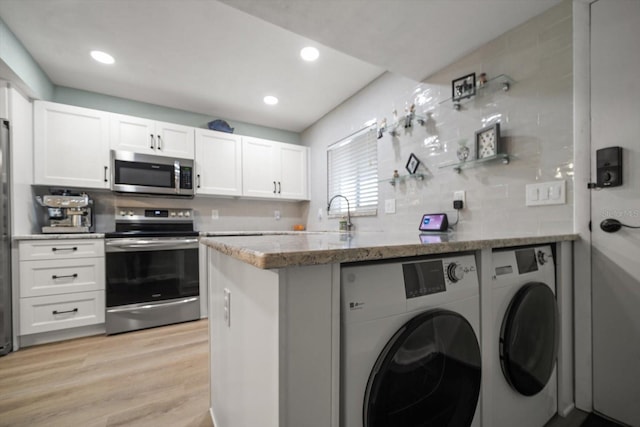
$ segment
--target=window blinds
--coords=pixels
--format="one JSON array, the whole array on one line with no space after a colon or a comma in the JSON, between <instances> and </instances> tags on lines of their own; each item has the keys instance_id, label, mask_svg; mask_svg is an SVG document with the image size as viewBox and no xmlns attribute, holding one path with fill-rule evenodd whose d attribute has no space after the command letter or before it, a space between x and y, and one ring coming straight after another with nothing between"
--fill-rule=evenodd
<instances>
[{"instance_id":1,"label":"window blinds","mask_svg":"<svg viewBox=\"0 0 640 427\"><path fill-rule=\"evenodd\" d=\"M378 196L378 179L377 144L376 125L366 128L328 147L327 153L328 187L327 201L339 193L349 199L351 214L368 215L373 215L377 214ZM337 198L332 202L330 214L347 214L347 202L341 198Z\"/></svg>"}]
</instances>

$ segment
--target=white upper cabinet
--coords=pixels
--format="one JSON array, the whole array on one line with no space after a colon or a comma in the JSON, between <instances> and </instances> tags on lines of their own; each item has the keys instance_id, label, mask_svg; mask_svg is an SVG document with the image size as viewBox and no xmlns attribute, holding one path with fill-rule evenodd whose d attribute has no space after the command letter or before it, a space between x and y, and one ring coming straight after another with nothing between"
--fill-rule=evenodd
<instances>
[{"instance_id":1,"label":"white upper cabinet","mask_svg":"<svg viewBox=\"0 0 640 427\"><path fill-rule=\"evenodd\" d=\"M288 144L258 138L242 137L242 146L243 195L251 197L287 199L292 200L308 200L308 147Z\"/></svg>"},{"instance_id":2,"label":"white upper cabinet","mask_svg":"<svg viewBox=\"0 0 640 427\"><path fill-rule=\"evenodd\" d=\"M110 143L111 149L147 154L152 154L170 157L194 159L194 128L176 124L155 121L143 118L117 114L110 114Z\"/></svg>"},{"instance_id":3,"label":"white upper cabinet","mask_svg":"<svg viewBox=\"0 0 640 427\"><path fill-rule=\"evenodd\" d=\"M242 196L242 145L240 136L227 133L200 129L196 129L195 134L196 166L196 194L205 195Z\"/></svg>"},{"instance_id":4,"label":"white upper cabinet","mask_svg":"<svg viewBox=\"0 0 640 427\"><path fill-rule=\"evenodd\" d=\"M34 101L34 184L91 188L110 188L109 167L109 113L78 107L42 101Z\"/></svg>"}]
</instances>

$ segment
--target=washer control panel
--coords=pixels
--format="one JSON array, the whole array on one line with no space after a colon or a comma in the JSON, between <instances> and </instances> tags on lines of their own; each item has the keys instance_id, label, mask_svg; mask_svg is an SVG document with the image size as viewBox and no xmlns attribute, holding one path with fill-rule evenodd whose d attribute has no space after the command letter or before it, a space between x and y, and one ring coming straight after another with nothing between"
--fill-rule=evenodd
<instances>
[{"instance_id":1,"label":"washer control panel","mask_svg":"<svg viewBox=\"0 0 640 427\"><path fill-rule=\"evenodd\" d=\"M402 264L405 291L407 299L420 297L447 291L452 288L460 288L477 286L477 271L474 255L467 255L447 258L419 261Z\"/></svg>"}]
</instances>

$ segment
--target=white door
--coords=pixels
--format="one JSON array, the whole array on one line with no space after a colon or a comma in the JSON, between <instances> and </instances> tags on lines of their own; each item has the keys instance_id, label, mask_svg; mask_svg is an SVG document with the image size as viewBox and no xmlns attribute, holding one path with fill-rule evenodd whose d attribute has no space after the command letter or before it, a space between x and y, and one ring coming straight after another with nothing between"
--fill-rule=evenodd
<instances>
[{"instance_id":1,"label":"white door","mask_svg":"<svg viewBox=\"0 0 640 427\"><path fill-rule=\"evenodd\" d=\"M109 116L107 112L42 101L35 101L34 106L34 184L90 188L109 188Z\"/></svg>"},{"instance_id":2,"label":"white door","mask_svg":"<svg viewBox=\"0 0 640 427\"><path fill-rule=\"evenodd\" d=\"M278 152L279 148L279 143L272 141L248 137L243 137L242 145L243 183L243 195L251 197L272 198L278 197L278 181L280 181L280 176L279 172L280 168Z\"/></svg>"},{"instance_id":3,"label":"white door","mask_svg":"<svg viewBox=\"0 0 640 427\"><path fill-rule=\"evenodd\" d=\"M111 128L110 133L110 143L111 149L125 151L148 154L156 154L157 138L155 131L155 121L137 117L115 114L111 114L110 119Z\"/></svg>"},{"instance_id":4,"label":"white door","mask_svg":"<svg viewBox=\"0 0 640 427\"><path fill-rule=\"evenodd\" d=\"M593 373L594 409L601 414L632 426L640 427L640 229L623 228L616 233L606 233L600 229L600 222L606 218L614 218L628 225L640 226L640 85L639 81L640 59L640 0L601 0L591 5L591 90L592 182L596 179L596 149L618 145L623 148L623 186L592 191L592 293L593 325Z\"/></svg>"},{"instance_id":5,"label":"white door","mask_svg":"<svg viewBox=\"0 0 640 427\"><path fill-rule=\"evenodd\" d=\"M196 178L197 194L214 195L238 196L242 195L242 177L241 136L220 132L198 129L196 133Z\"/></svg>"},{"instance_id":6,"label":"white door","mask_svg":"<svg viewBox=\"0 0 640 427\"><path fill-rule=\"evenodd\" d=\"M278 184L280 197L284 199L303 200L308 199L308 147L289 144L281 144L280 148L281 178Z\"/></svg>"},{"instance_id":7,"label":"white door","mask_svg":"<svg viewBox=\"0 0 640 427\"><path fill-rule=\"evenodd\" d=\"M156 154L171 157L179 158L194 159L195 143L194 132L194 128L176 124L160 122L156 122Z\"/></svg>"}]
</instances>

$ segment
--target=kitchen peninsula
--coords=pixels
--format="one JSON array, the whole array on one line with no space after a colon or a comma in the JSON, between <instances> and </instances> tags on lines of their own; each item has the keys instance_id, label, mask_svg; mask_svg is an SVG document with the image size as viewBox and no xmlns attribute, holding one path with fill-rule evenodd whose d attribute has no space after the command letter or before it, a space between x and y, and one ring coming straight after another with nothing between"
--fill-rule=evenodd
<instances>
[{"instance_id":1,"label":"kitchen peninsula","mask_svg":"<svg viewBox=\"0 0 640 427\"><path fill-rule=\"evenodd\" d=\"M208 247L208 268L211 376L211 415L216 426L225 427L256 425L270 426L339 426L340 358L340 269L342 264L462 252L475 253L479 272L481 300L483 291L491 284L491 249L541 244L555 244L558 282L558 302L563 312L562 329L571 322L571 310L564 307L570 303L572 242L578 237L573 234L545 235L521 235L494 237L461 234L427 235L374 232L345 233L297 232L299 233L204 237L200 241ZM571 357L570 348L560 348L558 368L560 397L569 392L572 379L570 369ZM481 323L488 322L491 314L481 308ZM482 401L483 417L491 402ZM481 348L491 345L482 341ZM562 342L571 344L568 338Z\"/></svg>"}]
</instances>

